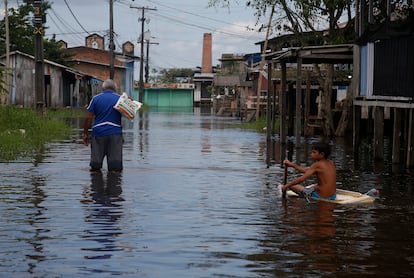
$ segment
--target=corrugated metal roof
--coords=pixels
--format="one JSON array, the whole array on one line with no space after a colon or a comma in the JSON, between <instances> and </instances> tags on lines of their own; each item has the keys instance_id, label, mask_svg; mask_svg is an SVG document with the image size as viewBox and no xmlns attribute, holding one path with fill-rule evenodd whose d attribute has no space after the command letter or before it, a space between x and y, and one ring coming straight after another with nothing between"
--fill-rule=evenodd
<instances>
[{"instance_id":1,"label":"corrugated metal roof","mask_svg":"<svg viewBox=\"0 0 414 278\"><path fill-rule=\"evenodd\" d=\"M302 58L302 63L306 64L321 63L343 63L345 64L353 62L353 44L344 44L340 45L334 45L312 46L296 48L289 48L267 54L266 54L265 60L271 60L275 62L295 62L298 58Z\"/></svg>"},{"instance_id":2,"label":"corrugated metal roof","mask_svg":"<svg viewBox=\"0 0 414 278\"><path fill-rule=\"evenodd\" d=\"M84 76L91 76L87 74L74 69L58 63L45 59L44 58L43 62L49 65L60 68L66 71L75 75ZM26 57L30 59L35 60L35 57L32 55L28 54L18 51L14 51L10 53L10 56L16 55L20 55ZM3 59L6 56L4 55L0 57Z\"/></svg>"}]
</instances>

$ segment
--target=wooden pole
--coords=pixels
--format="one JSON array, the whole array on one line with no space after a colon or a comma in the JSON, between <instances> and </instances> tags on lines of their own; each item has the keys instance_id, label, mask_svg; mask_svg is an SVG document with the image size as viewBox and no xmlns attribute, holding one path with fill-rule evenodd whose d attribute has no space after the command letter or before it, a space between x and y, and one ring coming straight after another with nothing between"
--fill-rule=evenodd
<instances>
[{"instance_id":1,"label":"wooden pole","mask_svg":"<svg viewBox=\"0 0 414 278\"><path fill-rule=\"evenodd\" d=\"M286 120L287 105L286 84L286 63L282 62L281 65L281 83L279 97L279 103L280 123L280 139L282 144L286 144L286 129L287 131L286 125L287 127Z\"/></svg>"},{"instance_id":2,"label":"wooden pole","mask_svg":"<svg viewBox=\"0 0 414 278\"><path fill-rule=\"evenodd\" d=\"M34 12L34 25L35 47L35 85L36 99L35 97L36 102L35 106L39 114L43 114L45 93L44 86L44 66L43 43L43 24L42 1L40 0L33 2Z\"/></svg>"},{"instance_id":3,"label":"wooden pole","mask_svg":"<svg viewBox=\"0 0 414 278\"><path fill-rule=\"evenodd\" d=\"M401 138L400 140L401 134L401 109L397 108L394 108L394 112L393 131L392 159L392 163L396 164L400 162L400 150Z\"/></svg>"},{"instance_id":4,"label":"wooden pole","mask_svg":"<svg viewBox=\"0 0 414 278\"><path fill-rule=\"evenodd\" d=\"M410 168L411 167L414 165L414 153L413 148L414 142L413 129L412 124L413 126L413 110L411 107L409 110L409 114L408 123L409 121L408 128L408 134L407 147L407 151L406 166Z\"/></svg>"},{"instance_id":5,"label":"wooden pole","mask_svg":"<svg viewBox=\"0 0 414 278\"><path fill-rule=\"evenodd\" d=\"M144 28L145 18L144 13L145 15L145 10L146 9L142 8L142 16L140 20L141 20L141 29L140 48L140 64L139 83L139 102L143 103L144 91L144 81L143 79L144 73Z\"/></svg>"},{"instance_id":6,"label":"wooden pole","mask_svg":"<svg viewBox=\"0 0 414 278\"><path fill-rule=\"evenodd\" d=\"M287 172L288 167L285 163L284 165L284 172L283 181L283 185L287 184L287 176L288 170ZM286 191L283 191L282 194L282 198L286 198Z\"/></svg>"},{"instance_id":7,"label":"wooden pole","mask_svg":"<svg viewBox=\"0 0 414 278\"><path fill-rule=\"evenodd\" d=\"M142 13L142 15L140 19L141 23L141 28L140 49L140 63L139 84L139 102L143 103L144 95L144 36L145 16L145 10L151 10L155 11L157 9L153 8L143 7L138 7L130 6L130 8L140 9Z\"/></svg>"},{"instance_id":8,"label":"wooden pole","mask_svg":"<svg viewBox=\"0 0 414 278\"><path fill-rule=\"evenodd\" d=\"M4 1L5 9L5 19L4 17L5 23L5 36L6 36L5 40L6 46L5 44L6 50L6 66L5 83L5 87L6 91L4 95L2 95L2 101L4 96L4 104L9 104L10 95L11 91L10 80L10 73L11 68L10 63L10 36L9 27L8 6L8 1L6 0Z\"/></svg>"},{"instance_id":9,"label":"wooden pole","mask_svg":"<svg viewBox=\"0 0 414 278\"><path fill-rule=\"evenodd\" d=\"M110 22L109 41L109 48L110 58L109 56L110 71L109 78L113 80L114 78L114 51L115 47L114 42L114 35L113 16L113 0L110 0L109 7Z\"/></svg>"},{"instance_id":10,"label":"wooden pole","mask_svg":"<svg viewBox=\"0 0 414 278\"><path fill-rule=\"evenodd\" d=\"M297 66L296 87L296 117L295 130L296 144L296 148L300 147L301 134L301 130L302 110L302 93L301 95L302 89L302 79L301 74L302 58L298 57L297 60Z\"/></svg>"},{"instance_id":11,"label":"wooden pole","mask_svg":"<svg viewBox=\"0 0 414 278\"><path fill-rule=\"evenodd\" d=\"M266 117L266 127L267 141L270 141L271 139L271 134L272 130L271 121L272 110L271 99L271 84L272 68L272 64L270 61L268 64L268 83L267 98Z\"/></svg>"},{"instance_id":12,"label":"wooden pole","mask_svg":"<svg viewBox=\"0 0 414 278\"><path fill-rule=\"evenodd\" d=\"M308 70L306 73L306 83L305 102L305 106L304 125L304 134L305 136L309 136L313 135L311 131L312 131L312 128L308 126L310 111L310 73Z\"/></svg>"},{"instance_id":13,"label":"wooden pole","mask_svg":"<svg viewBox=\"0 0 414 278\"><path fill-rule=\"evenodd\" d=\"M374 109L374 158L380 160L384 158L384 107L376 106Z\"/></svg>"},{"instance_id":14,"label":"wooden pole","mask_svg":"<svg viewBox=\"0 0 414 278\"><path fill-rule=\"evenodd\" d=\"M354 162L355 161L358 161L359 153L359 149L358 149L360 142L360 131L361 111L361 106L358 106L354 105L353 112L353 150L355 158Z\"/></svg>"}]
</instances>

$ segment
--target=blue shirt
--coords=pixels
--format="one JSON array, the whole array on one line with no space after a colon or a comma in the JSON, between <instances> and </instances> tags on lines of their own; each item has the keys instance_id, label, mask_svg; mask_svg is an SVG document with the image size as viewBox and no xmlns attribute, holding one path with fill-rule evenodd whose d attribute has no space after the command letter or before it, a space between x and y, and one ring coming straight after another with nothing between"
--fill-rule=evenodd
<instances>
[{"instance_id":1,"label":"blue shirt","mask_svg":"<svg viewBox=\"0 0 414 278\"><path fill-rule=\"evenodd\" d=\"M116 134L122 134L122 129L121 120L122 116L120 112L113 108L117 102L120 96L114 92L110 90L106 90L97 95L93 97L87 109L87 110L95 115L94 123L92 127L92 133L91 135L96 137L105 136Z\"/></svg>"}]
</instances>

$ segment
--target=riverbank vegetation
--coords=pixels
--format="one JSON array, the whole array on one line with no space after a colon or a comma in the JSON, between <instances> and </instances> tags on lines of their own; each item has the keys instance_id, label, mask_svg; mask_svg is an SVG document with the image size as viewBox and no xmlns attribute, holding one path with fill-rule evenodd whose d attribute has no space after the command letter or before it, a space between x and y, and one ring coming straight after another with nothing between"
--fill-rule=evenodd
<instances>
[{"instance_id":1,"label":"riverbank vegetation","mask_svg":"<svg viewBox=\"0 0 414 278\"><path fill-rule=\"evenodd\" d=\"M39 115L34 109L19 108L8 106L0 106L0 161L9 161L24 157L30 157L41 152L47 142L69 139L72 131L70 125L66 124L63 119L65 115L76 113L80 115L79 111L67 110L48 110L44 116Z\"/></svg>"},{"instance_id":2,"label":"riverbank vegetation","mask_svg":"<svg viewBox=\"0 0 414 278\"><path fill-rule=\"evenodd\" d=\"M245 129L249 129L254 130L260 133L261 133L265 132L266 122L266 118L264 117L260 117L257 121L243 122L240 123L239 127Z\"/></svg>"}]
</instances>

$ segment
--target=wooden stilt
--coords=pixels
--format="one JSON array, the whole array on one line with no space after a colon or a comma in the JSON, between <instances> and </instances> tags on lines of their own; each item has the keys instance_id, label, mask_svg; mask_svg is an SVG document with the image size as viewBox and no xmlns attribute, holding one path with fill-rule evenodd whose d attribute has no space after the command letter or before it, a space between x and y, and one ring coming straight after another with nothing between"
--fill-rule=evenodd
<instances>
[{"instance_id":1,"label":"wooden stilt","mask_svg":"<svg viewBox=\"0 0 414 278\"><path fill-rule=\"evenodd\" d=\"M287 110L288 108L287 114L288 118L287 127L287 135L290 136L294 136L295 132L294 127L295 129L295 121L294 123L295 115L295 109L294 105L295 103L293 97L294 87L292 83L291 82L288 86L287 101Z\"/></svg>"},{"instance_id":2,"label":"wooden stilt","mask_svg":"<svg viewBox=\"0 0 414 278\"><path fill-rule=\"evenodd\" d=\"M393 129L392 153L392 164L396 164L400 162L400 154L401 134L401 109L399 108L394 108Z\"/></svg>"},{"instance_id":3,"label":"wooden stilt","mask_svg":"<svg viewBox=\"0 0 414 278\"><path fill-rule=\"evenodd\" d=\"M311 72L307 71L306 79L306 83L305 102L305 110L304 129L304 133L305 137L312 136L313 134L313 128L309 126L309 122L310 106L310 73Z\"/></svg>"},{"instance_id":4,"label":"wooden stilt","mask_svg":"<svg viewBox=\"0 0 414 278\"><path fill-rule=\"evenodd\" d=\"M266 128L267 140L270 141L272 133L271 118L272 112L273 114L272 107L272 103L271 99L272 93L272 63L269 62L268 65L268 72L267 76L268 82L267 96L266 109Z\"/></svg>"},{"instance_id":5,"label":"wooden stilt","mask_svg":"<svg viewBox=\"0 0 414 278\"><path fill-rule=\"evenodd\" d=\"M384 107L377 106L375 107L374 108L374 140L374 149L373 147L374 153L374 159L376 159L380 160L384 158Z\"/></svg>"},{"instance_id":6,"label":"wooden stilt","mask_svg":"<svg viewBox=\"0 0 414 278\"><path fill-rule=\"evenodd\" d=\"M296 148L300 147L301 133L302 123L301 125L302 117L302 94L301 96L302 88L302 79L301 74L302 58L298 57L297 60L297 64L296 85L296 117L295 126Z\"/></svg>"},{"instance_id":7,"label":"wooden stilt","mask_svg":"<svg viewBox=\"0 0 414 278\"><path fill-rule=\"evenodd\" d=\"M287 84L286 79L287 81L286 72L286 63L281 63L281 83L279 97L279 102L280 124L280 140L282 144L286 144L287 130L286 116L287 112Z\"/></svg>"},{"instance_id":8,"label":"wooden stilt","mask_svg":"<svg viewBox=\"0 0 414 278\"><path fill-rule=\"evenodd\" d=\"M354 106L353 113L353 144L354 150L355 161L357 161L359 152L360 138L360 131L361 111L361 106Z\"/></svg>"},{"instance_id":9,"label":"wooden stilt","mask_svg":"<svg viewBox=\"0 0 414 278\"><path fill-rule=\"evenodd\" d=\"M371 136L369 137L373 136L373 132L374 128L373 129L374 123L373 124L374 113L374 108L372 106L368 106L367 109L367 116L368 114L366 129L364 130L366 133L366 135Z\"/></svg>"},{"instance_id":10,"label":"wooden stilt","mask_svg":"<svg viewBox=\"0 0 414 278\"><path fill-rule=\"evenodd\" d=\"M406 165L409 169L410 168L414 166L414 153L413 148L414 142L413 129L412 124L413 126L413 109L411 108L409 109L408 124L408 131L407 150L407 154Z\"/></svg>"}]
</instances>

